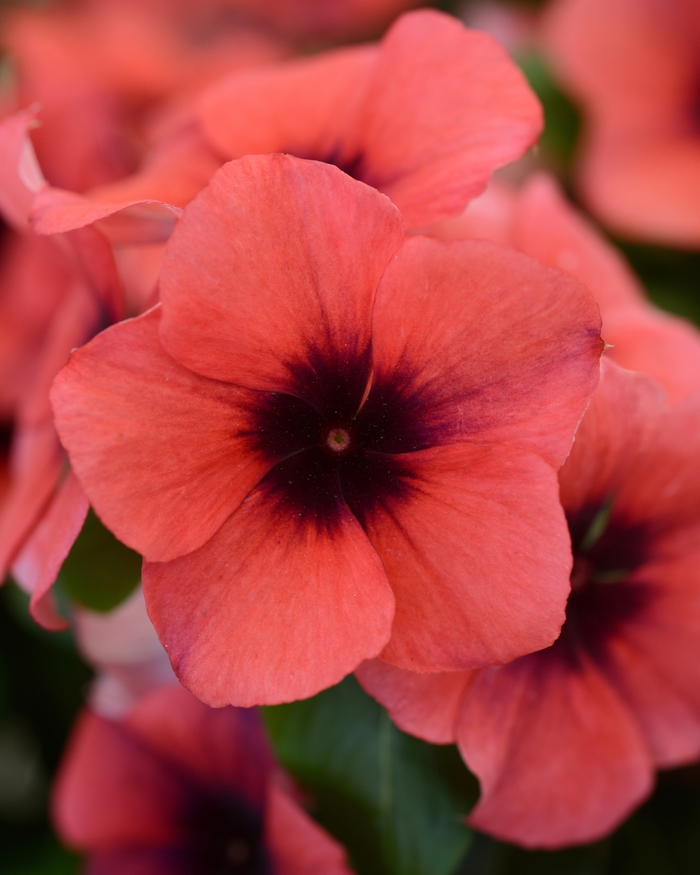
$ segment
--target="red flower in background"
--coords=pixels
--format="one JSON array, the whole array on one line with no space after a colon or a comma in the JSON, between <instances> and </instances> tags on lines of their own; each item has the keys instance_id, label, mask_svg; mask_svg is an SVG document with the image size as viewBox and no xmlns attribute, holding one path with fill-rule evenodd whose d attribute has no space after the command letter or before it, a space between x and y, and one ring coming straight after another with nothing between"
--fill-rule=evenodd
<instances>
[{"instance_id":1,"label":"red flower in background","mask_svg":"<svg viewBox=\"0 0 700 875\"><path fill-rule=\"evenodd\" d=\"M489 239L514 248L550 266L565 271L583 282L590 290L601 309L603 337L610 347L606 355L625 368L647 373L662 384L672 402L700 390L700 335L696 327L685 320L662 311L648 301L639 282L617 250L607 243L591 224L568 203L552 179L543 174L535 174L518 190L501 183L495 183L460 216L432 226L425 232L447 240L477 238Z\"/></svg>"},{"instance_id":2,"label":"red flower in background","mask_svg":"<svg viewBox=\"0 0 700 875\"><path fill-rule=\"evenodd\" d=\"M615 231L626 236L669 245L697 248L700 244L700 72L698 61L700 42L700 14L696 0L561 0L552 4L544 23L545 39L556 71L583 109L585 125L580 157L579 188L590 209Z\"/></svg>"},{"instance_id":3,"label":"red flower in background","mask_svg":"<svg viewBox=\"0 0 700 875\"><path fill-rule=\"evenodd\" d=\"M438 744L456 740L465 760L480 780L482 795L468 821L479 829L526 846L554 847L593 840L612 830L651 790L655 768L678 765L695 759L700 752L700 497L700 398L696 395L668 409L660 389L646 377L621 370L604 360L600 385L581 424L571 454L560 472L561 496L570 529L574 559L566 621L555 645L505 665L468 673L412 674L376 660L358 671L363 686L385 704L400 727Z\"/></svg>"},{"instance_id":4,"label":"red flower in background","mask_svg":"<svg viewBox=\"0 0 700 875\"><path fill-rule=\"evenodd\" d=\"M54 385L53 402L60 436L96 511L117 536L145 556L143 579L149 613L182 682L211 704L273 702L305 697L338 681L362 660L378 653L404 667L447 669L499 662L552 642L562 621L570 561L553 468L566 457L575 426L597 380L600 345L596 307L579 284L520 255L483 242L444 243L423 237L404 242L399 214L388 199L325 164L275 155L251 157L226 165L187 210L168 245L160 280L162 305L137 320L112 328L75 354Z\"/></svg>"},{"instance_id":5,"label":"red flower in background","mask_svg":"<svg viewBox=\"0 0 700 875\"><path fill-rule=\"evenodd\" d=\"M428 9L404 15L394 24L381 43L345 48L222 78L201 94L191 117L164 135L135 176L92 191L84 202L51 189L39 194L33 214L41 234L77 228L141 200L158 200L183 207L208 181L216 163L254 153L283 152L332 164L388 195L400 209L406 226L417 227L460 212L468 201L484 189L493 170L521 156L536 140L542 125L541 108L521 73L498 44L485 34L468 30L451 17Z\"/></svg>"},{"instance_id":6,"label":"red flower in background","mask_svg":"<svg viewBox=\"0 0 700 875\"><path fill-rule=\"evenodd\" d=\"M50 628L65 626L65 620L56 613L50 589L62 563L79 532L88 509L87 499L67 466L66 456L55 430L48 395L53 378L66 361L71 349L84 343L104 326L124 317L129 305L136 311L143 308L144 299L126 294L116 270L112 249L101 234L89 227L50 241L35 237L27 223L27 213L35 191L45 184L25 135L32 122L33 114L27 111L0 122L0 208L14 230L8 232L1 303L7 335L1 337L0 362L5 378L15 380L15 391L5 394L4 407L7 460L0 513L0 580L11 569L16 580L31 596L30 610L37 621Z\"/></svg>"},{"instance_id":7,"label":"red flower in background","mask_svg":"<svg viewBox=\"0 0 700 875\"><path fill-rule=\"evenodd\" d=\"M282 58L290 50L269 34L216 19L215 10L200 4L194 20L180 19L170 8L124 1L59 3L48 9L15 8L4 14L0 38L16 72L15 103L18 110L39 102L41 109L41 125L31 135L43 170L50 184L80 192L121 178L134 171L152 141L158 118L173 104L180 105L205 84L230 71Z\"/></svg>"},{"instance_id":8,"label":"red flower in background","mask_svg":"<svg viewBox=\"0 0 700 875\"><path fill-rule=\"evenodd\" d=\"M79 720L61 766L53 796L53 820L63 841L88 855L86 872L92 875L241 875L273 871L282 875L350 875L342 848L308 817L295 801L275 782L274 767L256 712L236 709L211 710L180 687L168 686L148 694L118 723L86 711Z\"/></svg>"}]
</instances>

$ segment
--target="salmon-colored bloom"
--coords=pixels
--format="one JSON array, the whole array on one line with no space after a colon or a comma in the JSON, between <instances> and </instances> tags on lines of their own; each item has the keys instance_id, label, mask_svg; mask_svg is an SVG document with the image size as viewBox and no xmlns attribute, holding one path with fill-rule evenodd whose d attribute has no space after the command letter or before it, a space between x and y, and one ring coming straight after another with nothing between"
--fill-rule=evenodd
<instances>
[{"instance_id":1,"label":"salmon-colored bloom","mask_svg":"<svg viewBox=\"0 0 700 875\"><path fill-rule=\"evenodd\" d=\"M304 812L276 779L274 765L256 713L235 708L211 710L180 687L168 686L147 695L117 723L86 711L78 721L61 767L53 795L53 820L63 841L87 854L87 874L96 875L212 875L274 871L280 875L350 875L343 849Z\"/></svg>"},{"instance_id":2,"label":"salmon-colored bloom","mask_svg":"<svg viewBox=\"0 0 700 875\"><path fill-rule=\"evenodd\" d=\"M145 555L143 582L149 613L183 683L209 704L276 702L308 696L336 682L366 658L380 652L399 665L440 670L499 662L552 642L563 618L570 562L554 472L568 452L573 431L597 379L600 340L596 306L579 283L520 255L483 242L446 243L422 237L405 242L399 213L386 197L326 164L273 155L253 156L226 165L186 211L167 247L159 284L162 304L135 321L115 326L75 353L54 384L53 401L60 436L97 513L122 541Z\"/></svg>"},{"instance_id":3,"label":"salmon-colored bloom","mask_svg":"<svg viewBox=\"0 0 700 875\"><path fill-rule=\"evenodd\" d=\"M163 113L163 103L181 102L221 74L287 56L288 48L272 35L225 21L200 3L197 22L173 14L173 10L147 3L78 1L40 9L16 7L4 14L0 39L11 60L16 75L15 102L18 110L38 102L41 107L41 125L32 134L43 171L53 185L80 192L113 181L134 171L152 140L153 117Z\"/></svg>"},{"instance_id":4,"label":"salmon-colored bloom","mask_svg":"<svg viewBox=\"0 0 700 875\"><path fill-rule=\"evenodd\" d=\"M8 458L0 505L0 580L10 568L17 582L31 594L30 610L37 621L53 629L66 623L55 611L50 589L61 565L80 530L88 508L87 499L66 465L66 457L55 431L47 392L56 373L65 363L72 348L80 346L104 326L125 316L127 302L108 242L92 227L50 241L33 235L26 218L35 191L45 184L27 139L27 128L32 124L33 114L25 111L0 122L0 210L13 227L0 276L5 280L2 291L3 326L10 330L0 357L3 376L16 380L14 388L2 398L7 426ZM133 300L136 311L144 304Z\"/></svg>"},{"instance_id":5,"label":"salmon-colored bloom","mask_svg":"<svg viewBox=\"0 0 700 875\"><path fill-rule=\"evenodd\" d=\"M483 33L468 30L452 17L428 9L402 15L379 44L356 46L225 76L204 90L196 102L196 112L176 130L169 130L134 177L91 191L86 203L51 189L40 194L35 205L36 228L43 234L87 224L138 200L160 200L182 207L207 183L216 165L248 154L279 152L328 162L388 195L400 209L406 226L416 227L456 214L485 187L493 170L521 156L535 141L542 127L541 108L521 73L498 43Z\"/></svg>"},{"instance_id":6,"label":"salmon-colored bloom","mask_svg":"<svg viewBox=\"0 0 700 875\"><path fill-rule=\"evenodd\" d=\"M589 207L600 219L620 234L663 244L697 248L700 244L700 81L698 58L700 43L700 14L695 0L559 0L551 6L544 24L546 42L557 73L582 107L585 123L579 170L579 188Z\"/></svg>"},{"instance_id":7,"label":"salmon-colored bloom","mask_svg":"<svg viewBox=\"0 0 700 875\"><path fill-rule=\"evenodd\" d=\"M375 660L359 669L363 686L385 704L400 727L438 744L456 740L465 760L481 781L481 798L468 819L472 825L498 837L528 846L552 847L590 841L612 830L651 790L655 768L683 764L700 754L700 395L667 407L660 388L645 376L625 371L604 359L601 382L579 429L571 454L560 472L561 496L570 528L574 558L566 622L555 645L503 666L463 673L417 674Z\"/></svg>"},{"instance_id":8,"label":"salmon-colored bloom","mask_svg":"<svg viewBox=\"0 0 700 875\"><path fill-rule=\"evenodd\" d=\"M600 307L603 322L602 335L611 347L606 354L625 368L647 373L662 384L672 402L700 390L700 334L697 328L685 320L662 311L649 302L639 282L617 250L604 240L598 231L567 202L553 179L541 173L533 176L518 190L502 182L492 184L485 194L471 203L461 216L434 225L425 232L447 240L471 238L489 239L514 248L550 266L563 270L580 280L589 288Z\"/></svg>"}]
</instances>

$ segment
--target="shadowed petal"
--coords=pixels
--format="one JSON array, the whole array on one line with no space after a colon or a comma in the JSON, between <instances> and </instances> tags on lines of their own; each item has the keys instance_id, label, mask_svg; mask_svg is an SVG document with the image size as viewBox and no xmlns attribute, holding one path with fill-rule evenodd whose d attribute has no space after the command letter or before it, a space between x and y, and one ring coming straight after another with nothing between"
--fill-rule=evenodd
<instances>
[{"instance_id":1,"label":"shadowed petal","mask_svg":"<svg viewBox=\"0 0 700 875\"><path fill-rule=\"evenodd\" d=\"M85 711L74 731L53 791L53 819L64 841L78 848L108 847L123 844L160 845L176 841L180 836L179 822L181 813L186 807L190 789L176 770L164 759L154 756L153 750L125 727Z\"/></svg>"},{"instance_id":2,"label":"shadowed petal","mask_svg":"<svg viewBox=\"0 0 700 875\"><path fill-rule=\"evenodd\" d=\"M276 865L275 871L282 875L353 875L347 864L345 850L334 840L282 790L273 784L269 790L266 826L266 844Z\"/></svg>"},{"instance_id":3,"label":"shadowed petal","mask_svg":"<svg viewBox=\"0 0 700 875\"><path fill-rule=\"evenodd\" d=\"M700 663L697 654L700 631L700 593L699 580L700 556L696 552L677 560L650 564L638 572L630 582L648 592L648 608L635 616L634 621L623 624L607 645L602 666L605 672L633 712L650 747L655 763L664 768L692 761L700 752Z\"/></svg>"},{"instance_id":4,"label":"shadowed petal","mask_svg":"<svg viewBox=\"0 0 700 875\"><path fill-rule=\"evenodd\" d=\"M24 544L12 567L13 577L24 590L31 594L30 612L37 623L51 629L63 628L68 624L55 610L51 610L52 601L46 599L63 563L80 532L89 508L88 500L73 473L69 471L39 523Z\"/></svg>"},{"instance_id":5,"label":"shadowed petal","mask_svg":"<svg viewBox=\"0 0 700 875\"><path fill-rule=\"evenodd\" d=\"M286 152L301 157L332 161L340 165L355 158L358 146L357 114L376 66L377 46L358 46L333 51L310 58L303 58L226 77L205 90L198 104L198 116L207 140L224 156L231 159L254 153Z\"/></svg>"},{"instance_id":6,"label":"shadowed petal","mask_svg":"<svg viewBox=\"0 0 700 875\"><path fill-rule=\"evenodd\" d=\"M481 671L470 688L459 719L458 745L470 769L479 777L482 796L468 818L469 824L499 838L527 846L552 848L596 840L612 830L651 791L653 769L650 755L632 715L602 675L588 662L571 664L550 651L519 660L513 664Z\"/></svg>"},{"instance_id":7,"label":"shadowed petal","mask_svg":"<svg viewBox=\"0 0 700 875\"><path fill-rule=\"evenodd\" d=\"M462 701L474 672L446 672L424 673L413 672L398 668L380 659L373 659L360 664L355 674L365 691L374 697L388 710L392 720L399 728L434 744L445 744L455 742L457 720Z\"/></svg>"}]
</instances>

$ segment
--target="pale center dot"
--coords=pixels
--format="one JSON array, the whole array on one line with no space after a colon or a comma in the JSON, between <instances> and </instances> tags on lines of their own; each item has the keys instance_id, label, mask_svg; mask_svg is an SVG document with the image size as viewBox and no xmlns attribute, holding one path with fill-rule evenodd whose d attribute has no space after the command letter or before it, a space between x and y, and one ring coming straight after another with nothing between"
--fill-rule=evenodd
<instances>
[{"instance_id":1,"label":"pale center dot","mask_svg":"<svg viewBox=\"0 0 700 875\"><path fill-rule=\"evenodd\" d=\"M345 429L335 428L329 432L326 443L329 448L335 452L341 452L346 450L350 443L350 435Z\"/></svg>"}]
</instances>

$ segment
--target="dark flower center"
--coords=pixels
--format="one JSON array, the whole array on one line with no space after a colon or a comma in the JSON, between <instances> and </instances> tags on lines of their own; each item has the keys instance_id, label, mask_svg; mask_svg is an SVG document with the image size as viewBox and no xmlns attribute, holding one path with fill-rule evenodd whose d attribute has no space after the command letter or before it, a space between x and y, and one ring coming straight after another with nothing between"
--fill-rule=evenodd
<instances>
[{"instance_id":1,"label":"dark flower center","mask_svg":"<svg viewBox=\"0 0 700 875\"><path fill-rule=\"evenodd\" d=\"M331 532L341 517L340 510L346 504L362 524L376 506L402 498L411 487L410 465L400 455L434 445L434 429L429 428L428 403L409 391L410 380L370 384L369 354L365 353L344 364L310 356L311 364L295 368L300 397L279 393L268 393L255 413L254 438L259 451L278 460L261 485L274 500L280 513L303 524L313 523Z\"/></svg>"},{"instance_id":2,"label":"dark flower center","mask_svg":"<svg viewBox=\"0 0 700 875\"><path fill-rule=\"evenodd\" d=\"M613 512L613 497L598 505L585 507L574 515L568 515L574 559L571 581L572 590L567 604L566 619L561 635L555 646L560 653L575 661L582 651L599 660L604 660L608 644L622 626L634 620L647 606L652 595L649 588L634 580L633 572L647 561L651 534L642 526L617 518Z\"/></svg>"},{"instance_id":3,"label":"dark flower center","mask_svg":"<svg viewBox=\"0 0 700 875\"><path fill-rule=\"evenodd\" d=\"M195 799L186 826L186 832L191 838L183 852L193 861L192 870L203 875L270 875L272 868L264 843L262 817L247 805L229 796L201 797Z\"/></svg>"}]
</instances>

